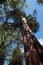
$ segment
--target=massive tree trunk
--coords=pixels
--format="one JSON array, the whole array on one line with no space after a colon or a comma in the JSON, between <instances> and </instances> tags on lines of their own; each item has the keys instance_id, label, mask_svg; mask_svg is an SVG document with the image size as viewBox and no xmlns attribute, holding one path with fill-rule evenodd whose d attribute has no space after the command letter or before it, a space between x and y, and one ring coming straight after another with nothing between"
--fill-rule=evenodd
<instances>
[{"instance_id":1,"label":"massive tree trunk","mask_svg":"<svg viewBox=\"0 0 43 65\"><path fill-rule=\"evenodd\" d=\"M21 21L22 23L23 29L22 33L23 31L23 37L24 49L26 61L26 65L43 65L43 48L40 44L36 37L34 35L29 27L25 18L23 16Z\"/></svg>"}]
</instances>

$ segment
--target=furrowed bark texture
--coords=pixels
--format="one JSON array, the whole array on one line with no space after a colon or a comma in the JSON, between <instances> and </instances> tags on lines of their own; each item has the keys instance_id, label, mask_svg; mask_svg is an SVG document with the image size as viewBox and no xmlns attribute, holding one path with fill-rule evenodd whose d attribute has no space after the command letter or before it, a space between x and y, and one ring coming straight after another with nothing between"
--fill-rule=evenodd
<instances>
[{"instance_id":1,"label":"furrowed bark texture","mask_svg":"<svg viewBox=\"0 0 43 65\"><path fill-rule=\"evenodd\" d=\"M22 19L21 23L22 21L23 31L22 29L23 35L23 39L24 49L26 61L26 65L43 65L43 48L37 39L34 35L29 27L25 18L22 18Z\"/></svg>"}]
</instances>

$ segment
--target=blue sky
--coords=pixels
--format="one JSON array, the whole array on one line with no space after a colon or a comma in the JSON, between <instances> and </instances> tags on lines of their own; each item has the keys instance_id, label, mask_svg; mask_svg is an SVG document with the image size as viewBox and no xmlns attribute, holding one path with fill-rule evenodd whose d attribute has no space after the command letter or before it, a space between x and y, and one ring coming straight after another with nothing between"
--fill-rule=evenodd
<instances>
[{"instance_id":1,"label":"blue sky","mask_svg":"<svg viewBox=\"0 0 43 65\"><path fill-rule=\"evenodd\" d=\"M43 43L43 4L41 7L37 2L36 4L36 0L27 0L27 2L29 5L29 7L24 9L26 10L25 11L27 15L30 14L32 14L35 9L37 9L38 14L37 15L37 21L38 21L40 25L40 27L39 31L34 35L38 38L36 39L41 39L39 41ZM6 61L4 65L7 65L7 63ZM23 51L23 50L22 49L22 51Z\"/></svg>"},{"instance_id":2,"label":"blue sky","mask_svg":"<svg viewBox=\"0 0 43 65\"><path fill-rule=\"evenodd\" d=\"M37 17L37 21L38 21L40 25L40 29L39 30L35 35L37 38L38 39L43 39L43 5L39 5L36 1L37 0L27 0L27 4L29 4L29 7L25 9L26 14L29 15L27 14L32 14L35 9L37 9L37 14L38 12Z\"/></svg>"}]
</instances>

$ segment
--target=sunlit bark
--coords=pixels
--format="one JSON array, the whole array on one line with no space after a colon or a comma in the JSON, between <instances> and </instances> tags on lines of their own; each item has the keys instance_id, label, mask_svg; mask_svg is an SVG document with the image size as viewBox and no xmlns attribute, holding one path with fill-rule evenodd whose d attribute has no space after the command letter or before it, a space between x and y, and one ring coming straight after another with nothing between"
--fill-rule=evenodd
<instances>
[{"instance_id":1,"label":"sunlit bark","mask_svg":"<svg viewBox=\"0 0 43 65\"><path fill-rule=\"evenodd\" d=\"M25 18L23 16L21 21L23 26L23 32L22 30L23 34L23 38L24 48L26 61L26 65L43 65L43 48L38 41L34 35L29 27Z\"/></svg>"}]
</instances>

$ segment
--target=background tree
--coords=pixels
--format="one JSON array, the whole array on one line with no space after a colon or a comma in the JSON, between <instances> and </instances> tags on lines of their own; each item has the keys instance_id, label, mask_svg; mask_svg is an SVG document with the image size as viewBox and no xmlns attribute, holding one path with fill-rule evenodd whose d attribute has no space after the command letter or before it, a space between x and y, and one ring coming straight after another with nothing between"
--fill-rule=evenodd
<instances>
[{"instance_id":1,"label":"background tree","mask_svg":"<svg viewBox=\"0 0 43 65\"><path fill-rule=\"evenodd\" d=\"M13 50L12 57L12 58L9 64L10 65L22 65L23 61L21 52L19 48L17 47Z\"/></svg>"}]
</instances>

